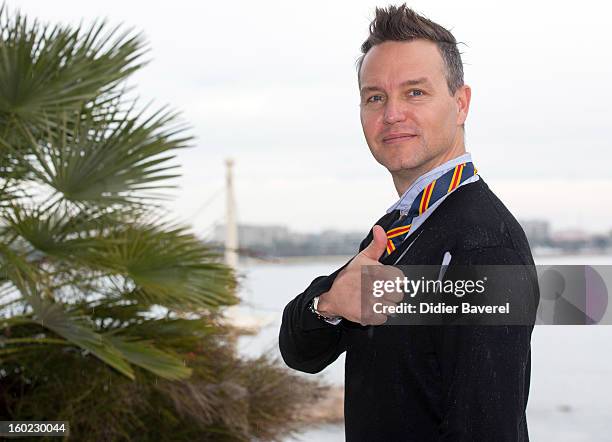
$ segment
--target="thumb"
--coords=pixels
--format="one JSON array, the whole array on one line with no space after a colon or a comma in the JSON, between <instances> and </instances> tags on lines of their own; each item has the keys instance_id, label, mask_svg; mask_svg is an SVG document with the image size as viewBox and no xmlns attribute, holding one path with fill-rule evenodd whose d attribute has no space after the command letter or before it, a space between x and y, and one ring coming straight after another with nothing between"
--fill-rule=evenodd
<instances>
[{"instance_id":1,"label":"thumb","mask_svg":"<svg viewBox=\"0 0 612 442\"><path fill-rule=\"evenodd\" d=\"M384 229L379 225L375 225L373 228L373 239L369 245L361 253L369 258L374 260L378 260L383 253L385 252L387 244L387 235Z\"/></svg>"}]
</instances>

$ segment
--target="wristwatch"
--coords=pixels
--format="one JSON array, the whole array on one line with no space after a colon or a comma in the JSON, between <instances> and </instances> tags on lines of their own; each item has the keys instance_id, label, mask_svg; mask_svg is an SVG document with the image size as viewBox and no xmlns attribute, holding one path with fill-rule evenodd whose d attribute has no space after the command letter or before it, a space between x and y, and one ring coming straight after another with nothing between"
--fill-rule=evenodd
<instances>
[{"instance_id":1,"label":"wristwatch","mask_svg":"<svg viewBox=\"0 0 612 442\"><path fill-rule=\"evenodd\" d=\"M309 309L320 319L330 323L336 324L340 321L341 317L340 316L336 316L330 317L325 316L318 311L319 296L315 296L309 305Z\"/></svg>"}]
</instances>

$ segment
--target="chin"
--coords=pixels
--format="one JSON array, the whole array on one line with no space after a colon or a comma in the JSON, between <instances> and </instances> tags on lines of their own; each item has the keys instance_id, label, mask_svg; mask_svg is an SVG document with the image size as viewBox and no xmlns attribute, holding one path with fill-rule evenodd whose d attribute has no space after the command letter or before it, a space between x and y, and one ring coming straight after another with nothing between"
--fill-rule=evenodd
<instances>
[{"instance_id":1,"label":"chin","mask_svg":"<svg viewBox=\"0 0 612 442\"><path fill-rule=\"evenodd\" d=\"M415 155L411 157L398 159L399 158L384 158L379 162L390 172L398 172L404 170L408 170L415 169L420 167L425 163Z\"/></svg>"},{"instance_id":2,"label":"chin","mask_svg":"<svg viewBox=\"0 0 612 442\"><path fill-rule=\"evenodd\" d=\"M380 150L378 150L379 155L376 156L377 161L384 166L391 172L401 170L418 168L424 164L427 160L425 153L420 146L411 146L404 144L405 145L392 147L388 146L381 146Z\"/></svg>"}]
</instances>

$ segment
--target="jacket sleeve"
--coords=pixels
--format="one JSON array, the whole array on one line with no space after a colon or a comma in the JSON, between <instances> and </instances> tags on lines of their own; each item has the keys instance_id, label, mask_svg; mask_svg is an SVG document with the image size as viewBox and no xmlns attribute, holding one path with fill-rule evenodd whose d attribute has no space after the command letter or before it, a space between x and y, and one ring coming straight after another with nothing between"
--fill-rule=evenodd
<instances>
[{"instance_id":1,"label":"jacket sleeve","mask_svg":"<svg viewBox=\"0 0 612 442\"><path fill-rule=\"evenodd\" d=\"M467 442L481 442L493 440L500 442L522 442L527 432L525 414L530 382L530 342L533 326L529 325L458 325L436 326L430 328L436 351L442 383L442 393L444 400L442 422L440 428L440 441ZM484 264L511 264L514 271L496 281L489 281L495 289L504 289L513 300L513 304L526 304L536 317L534 308L539 301L539 292L532 266L524 264L518 254L513 249L492 248L476 250L452 257L456 264L465 265Z\"/></svg>"},{"instance_id":2,"label":"jacket sleeve","mask_svg":"<svg viewBox=\"0 0 612 442\"><path fill-rule=\"evenodd\" d=\"M345 329L349 320L343 319L339 324L335 325L320 319L307 308L313 298L329 291L338 274L348 265L353 257L346 264L328 276L321 276L314 279L306 290L288 303L284 309L279 336L279 345L282 358L288 366L294 369L308 373L318 373L338 358L340 354L346 350L347 342ZM372 229L360 245L359 250L360 252L372 241L373 233Z\"/></svg>"},{"instance_id":3,"label":"jacket sleeve","mask_svg":"<svg viewBox=\"0 0 612 442\"><path fill-rule=\"evenodd\" d=\"M279 344L282 357L288 366L297 370L309 373L318 373L338 358L341 353L346 350L345 338L342 324L334 325L318 318L315 314L308 309L308 305L313 298L326 292L330 289L337 275L348 263L328 276L321 276L313 280L307 289L287 304L284 309L279 337Z\"/></svg>"}]
</instances>

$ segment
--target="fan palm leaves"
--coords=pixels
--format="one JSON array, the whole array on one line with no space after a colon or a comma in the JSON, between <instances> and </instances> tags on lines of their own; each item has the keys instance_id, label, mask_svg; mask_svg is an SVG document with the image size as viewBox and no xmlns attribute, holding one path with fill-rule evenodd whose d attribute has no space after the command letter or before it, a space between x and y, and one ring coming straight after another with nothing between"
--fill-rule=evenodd
<instances>
[{"instance_id":1,"label":"fan palm leaves","mask_svg":"<svg viewBox=\"0 0 612 442\"><path fill-rule=\"evenodd\" d=\"M141 35L99 22L87 28L43 25L18 13L11 16L3 5L0 12L0 337L0 363L21 365L43 348L78 352L84 357L94 357L127 378L135 379L138 369L167 380L187 379L191 374L183 353L208 327L211 320L201 319L222 307L237 303L233 271L221 263L219 255L181 224L169 220L160 205L177 176L176 151L191 146L193 139L175 111L141 106L130 97L124 80L147 63L143 58L147 50ZM191 319L184 318L186 312L196 312Z\"/></svg>"},{"instance_id":2,"label":"fan palm leaves","mask_svg":"<svg viewBox=\"0 0 612 442\"><path fill-rule=\"evenodd\" d=\"M240 357L235 348L236 331L220 319L223 307L237 303L235 273L221 262L221 256L163 208L178 175L176 153L194 144L188 128L170 109L142 106L131 97L125 79L146 64L147 48L141 35L102 23L76 27L43 25L0 5L0 418L16 420L69 420L71 439L84 441L137 440L199 440L214 441L281 440L304 425L297 416L299 410L322 395L316 383L287 371L267 355L251 360Z\"/></svg>"}]
</instances>

